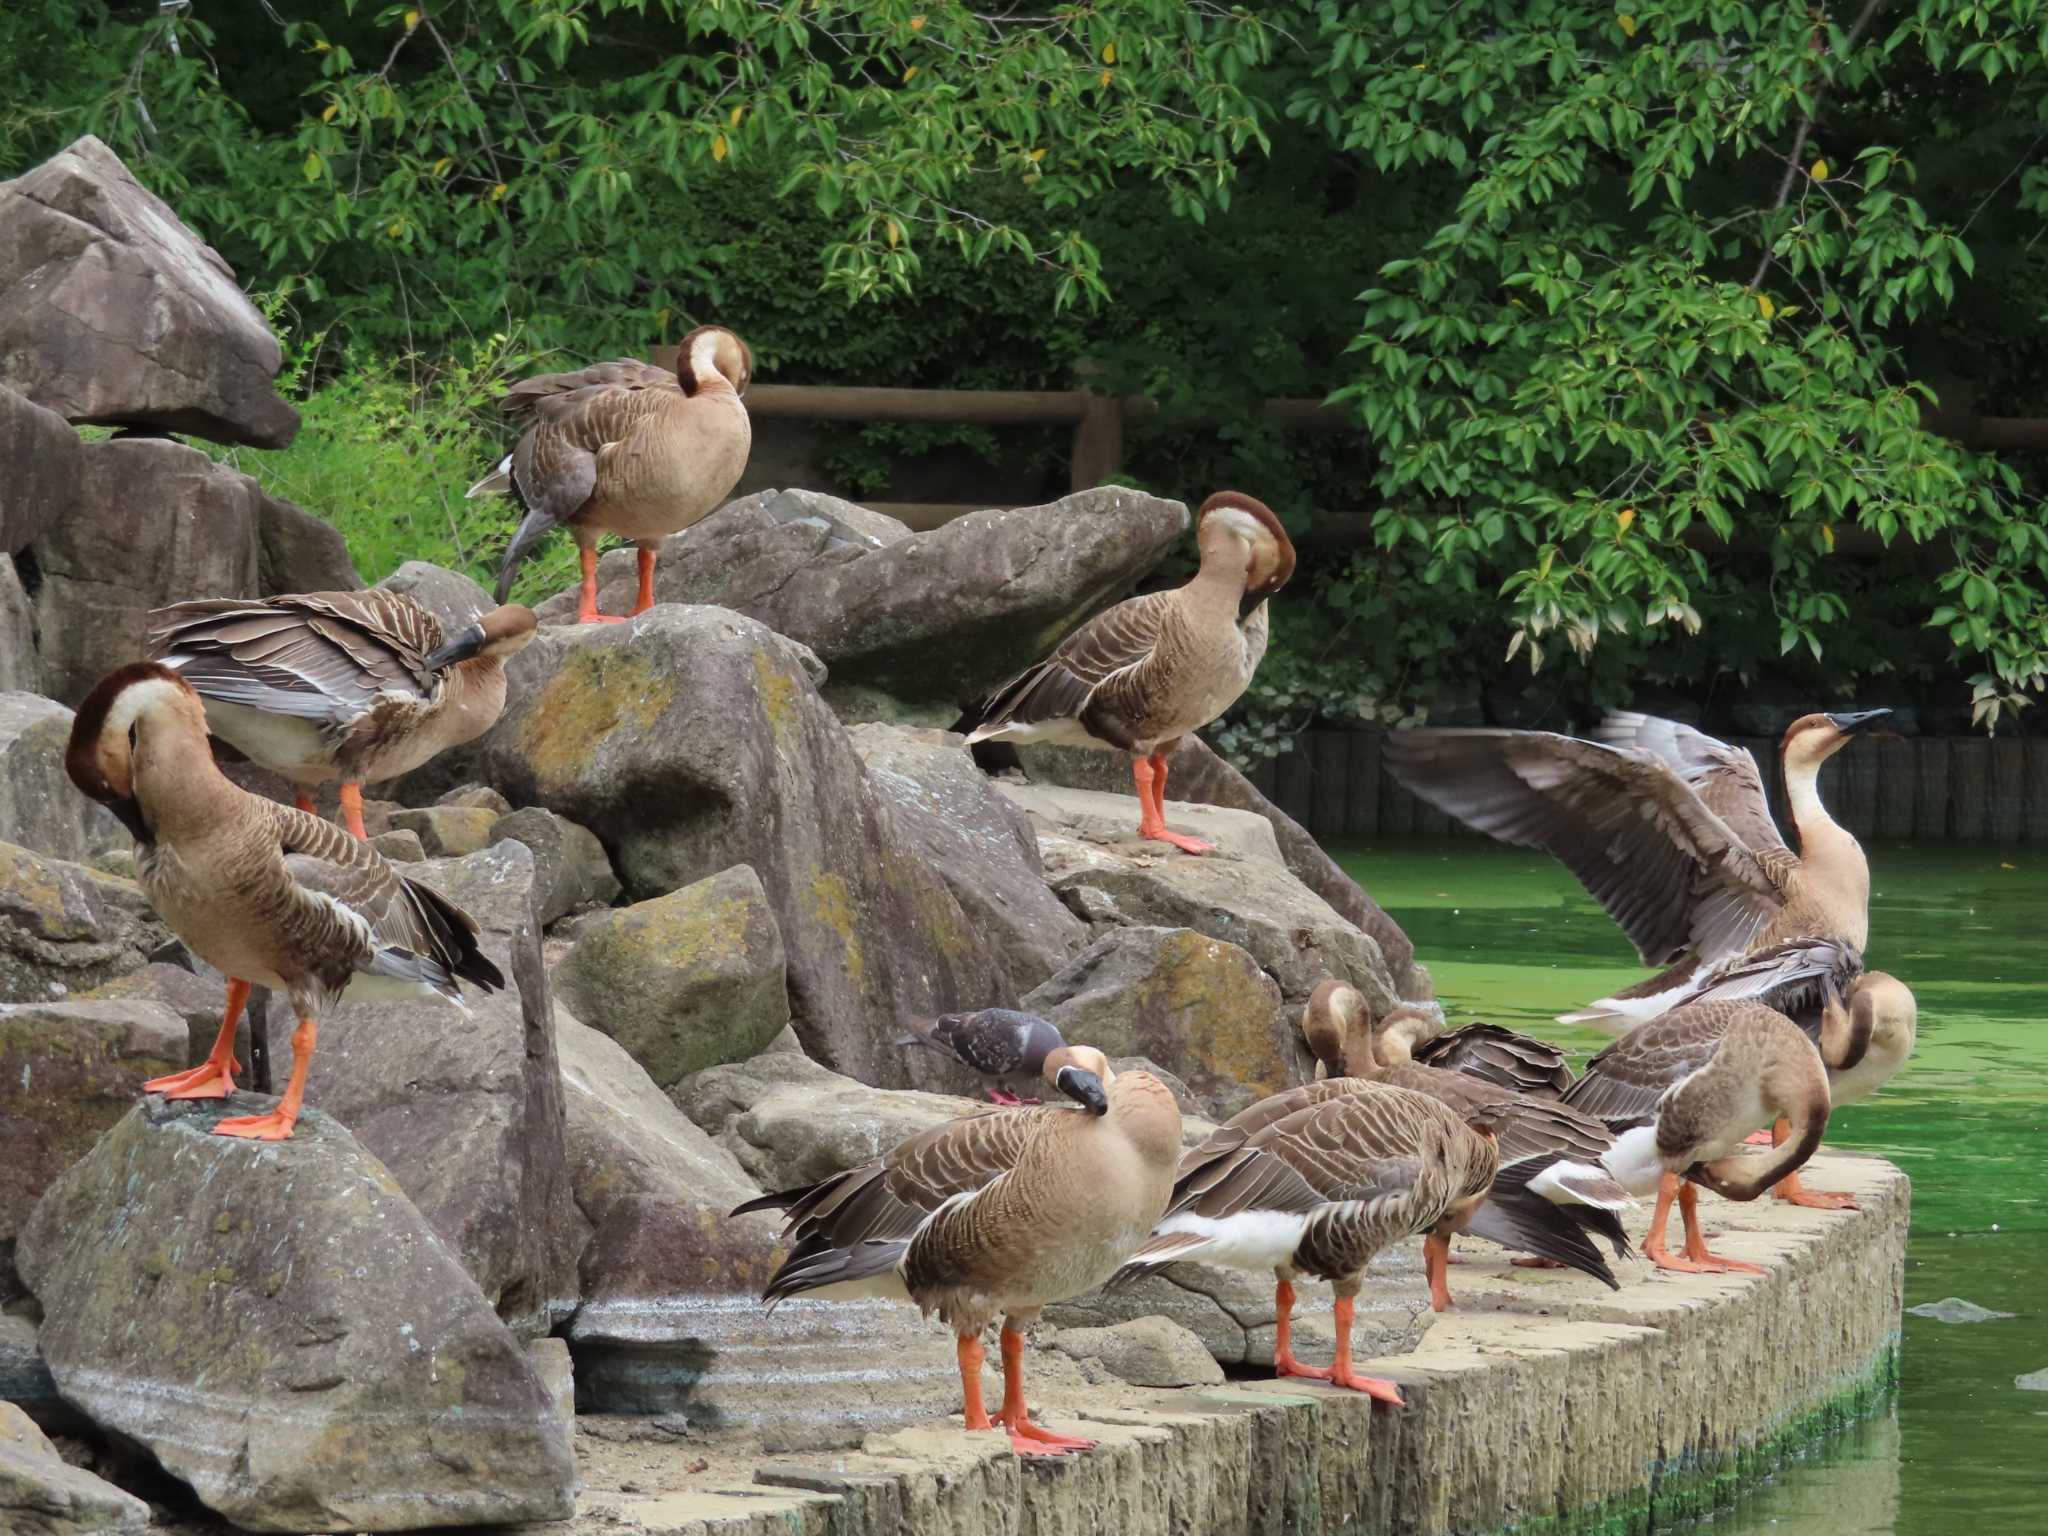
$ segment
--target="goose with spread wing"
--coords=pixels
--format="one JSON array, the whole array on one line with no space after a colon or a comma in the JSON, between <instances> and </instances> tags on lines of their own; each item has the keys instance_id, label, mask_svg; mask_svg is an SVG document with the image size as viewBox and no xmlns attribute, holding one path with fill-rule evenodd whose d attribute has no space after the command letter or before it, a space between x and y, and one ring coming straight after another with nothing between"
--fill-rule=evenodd
<instances>
[{"instance_id":1,"label":"goose with spread wing","mask_svg":"<svg viewBox=\"0 0 2048 1536\"><path fill-rule=\"evenodd\" d=\"M218 1121L213 1134L265 1140L288 1139L299 1116L320 1013L344 996L460 999L461 980L491 991L505 984L499 969L479 951L475 923L427 885L403 877L364 842L316 817L251 794L229 782L213 762L202 699L174 670L156 663L137 663L105 676L79 707L67 749L66 771L80 791L112 810L135 836L137 879L159 916L193 952L228 976L227 1005L218 1038L201 1066L147 1082L144 1091L185 1099L227 1098L235 1089L235 1027L253 985L287 994L298 1016L288 1088L273 1111Z\"/></svg>"},{"instance_id":2,"label":"goose with spread wing","mask_svg":"<svg viewBox=\"0 0 2048 1536\"><path fill-rule=\"evenodd\" d=\"M1544 732L1497 729L1432 729L1396 733L1388 738L1385 762L1409 790L1476 829L1517 845L1542 848L1564 863L1630 938L1644 964L1668 968L1642 983L1563 1018L1618 1029L1657 1016L1684 997L1702 969L1790 939L1834 937L1860 950L1868 940L1869 870L1859 842L1828 815L1816 788L1820 767L1857 733L1890 715L1882 709L1854 713L1806 715L1790 724L1780 743L1783 775L1800 851L1788 847L1773 820L1754 756L1681 724L1642 714L1610 714L1592 741Z\"/></svg>"}]
</instances>

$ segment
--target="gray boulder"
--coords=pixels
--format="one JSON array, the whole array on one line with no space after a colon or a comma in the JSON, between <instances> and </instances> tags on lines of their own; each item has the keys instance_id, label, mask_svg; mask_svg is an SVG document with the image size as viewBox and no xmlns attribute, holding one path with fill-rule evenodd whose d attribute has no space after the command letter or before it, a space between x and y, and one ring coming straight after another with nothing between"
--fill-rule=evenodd
<instances>
[{"instance_id":1,"label":"gray boulder","mask_svg":"<svg viewBox=\"0 0 2048 1536\"><path fill-rule=\"evenodd\" d=\"M369 837L370 846L388 861L396 863L412 863L424 860L426 853L420 837L414 831L393 829Z\"/></svg>"},{"instance_id":2,"label":"gray boulder","mask_svg":"<svg viewBox=\"0 0 2048 1536\"><path fill-rule=\"evenodd\" d=\"M554 981L567 1007L614 1039L664 1088L703 1068L749 1058L765 1048L790 1021L784 949L767 895L755 871L742 864L655 899L596 916L579 926L573 945L555 972Z\"/></svg>"},{"instance_id":3,"label":"gray boulder","mask_svg":"<svg viewBox=\"0 0 2048 1536\"><path fill-rule=\"evenodd\" d=\"M30 693L0 693L0 839L57 858L84 863L102 849L129 844L129 833L110 812L78 791L65 773L64 758L72 726L73 710Z\"/></svg>"},{"instance_id":4,"label":"gray boulder","mask_svg":"<svg viewBox=\"0 0 2048 1536\"><path fill-rule=\"evenodd\" d=\"M546 926L569 912L586 906L608 904L620 894L621 886L602 844L588 829L539 807L529 807L501 817L490 830L494 842L508 839L524 844L533 855L536 870L535 896L538 919Z\"/></svg>"},{"instance_id":5,"label":"gray boulder","mask_svg":"<svg viewBox=\"0 0 2048 1536\"><path fill-rule=\"evenodd\" d=\"M259 509L259 577L263 596L324 591L354 591L364 585L349 554L345 540L337 527L291 502L265 494Z\"/></svg>"},{"instance_id":6,"label":"gray boulder","mask_svg":"<svg viewBox=\"0 0 2048 1536\"><path fill-rule=\"evenodd\" d=\"M45 857L10 843L0 842L0 1002L49 1002L91 988L144 966L152 952L169 942L169 936L136 883L101 873L84 865Z\"/></svg>"},{"instance_id":7,"label":"gray boulder","mask_svg":"<svg viewBox=\"0 0 2048 1536\"><path fill-rule=\"evenodd\" d=\"M40 1345L62 1391L105 1430L142 1446L214 1510L247 1530L389 1531L436 1525L563 1519L572 1514L575 1467L569 1433L515 1338L384 1167L325 1112L309 1110L288 1142L262 1143L209 1135L212 1124L247 1105L145 1100L48 1191L21 1237L18 1263L44 1311Z\"/></svg>"},{"instance_id":8,"label":"gray boulder","mask_svg":"<svg viewBox=\"0 0 2048 1536\"><path fill-rule=\"evenodd\" d=\"M1147 1316L1111 1326L1063 1329L1054 1336L1050 1348L1073 1359L1097 1361L1111 1376L1133 1385L1159 1388L1219 1384L1226 1378L1201 1338L1188 1328L1162 1316Z\"/></svg>"},{"instance_id":9,"label":"gray boulder","mask_svg":"<svg viewBox=\"0 0 2048 1536\"><path fill-rule=\"evenodd\" d=\"M423 852L430 857L459 857L480 851L497 840L493 829L500 816L495 810L484 807L438 805L432 807L398 810L390 814L387 831L411 831L418 839Z\"/></svg>"},{"instance_id":10,"label":"gray boulder","mask_svg":"<svg viewBox=\"0 0 2048 1536\"><path fill-rule=\"evenodd\" d=\"M34 693L39 692L41 675L34 631L34 609L11 556L0 552L0 693L17 692Z\"/></svg>"},{"instance_id":11,"label":"gray boulder","mask_svg":"<svg viewBox=\"0 0 2048 1536\"><path fill-rule=\"evenodd\" d=\"M435 615L445 630L452 631L497 604L485 589L468 576L422 561L409 561L376 585L382 588L411 597Z\"/></svg>"},{"instance_id":12,"label":"gray boulder","mask_svg":"<svg viewBox=\"0 0 2048 1536\"><path fill-rule=\"evenodd\" d=\"M37 1326L30 1318L11 1312L0 1312L0 1400L21 1407L38 1426L51 1433L75 1433L88 1428L88 1422L62 1399L37 1345Z\"/></svg>"},{"instance_id":13,"label":"gray boulder","mask_svg":"<svg viewBox=\"0 0 2048 1536\"><path fill-rule=\"evenodd\" d=\"M219 1031L225 1004L225 984L216 971L199 974L183 965L160 960L104 983L78 996L80 1002L141 1003L170 1009L184 1024L186 1046L180 1066L197 1065L210 1049ZM254 997L242 1017L237 1033L236 1057L246 1066L250 1065L250 1013L256 1009ZM264 1091L251 1076L243 1079L245 1086ZM292 1026L285 1023L278 1042L281 1047Z\"/></svg>"},{"instance_id":14,"label":"gray boulder","mask_svg":"<svg viewBox=\"0 0 2048 1536\"><path fill-rule=\"evenodd\" d=\"M12 1536L95 1536L99 1533L140 1532L149 1527L150 1506L85 1470L68 1465L51 1442L23 1410L10 1402L0 1402L0 1524Z\"/></svg>"},{"instance_id":15,"label":"gray boulder","mask_svg":"<svg viewBox=\"0 0 2048 1536\"><path fill-rule=\"evenodd\" d=\"M434 802L438 805L487 809L502 817L513 815L513 807L503 794L488 785L466 784L447 791Z\"/></svg>"},{"instance_id":16,"label":"gray boulder","mask_svg":"<svg viewBox=\"0 0 2048 1536\"><path fill-rule=\"evenodd\" d=\"M9 470L0 480L0 555L12 557L33 542L47 526L67 520L77 505L82 445L75 431L56 413L46 410L0 382L0 462Z\"/></svg>"},{"instance_id":17,"label":"gray boulder","mask_svg":"<svg viewBox=\"0 0 2048 1536\"><path fill-rule=\"evenodd\" d=\"M38 167L0 186L0 381L72 422L151 427L256 447L283 448L297 431L298 415L274 390L282 356L277 341L220 256L134 178L108 146L89 134Z\"/></svg>"}]
</instances>

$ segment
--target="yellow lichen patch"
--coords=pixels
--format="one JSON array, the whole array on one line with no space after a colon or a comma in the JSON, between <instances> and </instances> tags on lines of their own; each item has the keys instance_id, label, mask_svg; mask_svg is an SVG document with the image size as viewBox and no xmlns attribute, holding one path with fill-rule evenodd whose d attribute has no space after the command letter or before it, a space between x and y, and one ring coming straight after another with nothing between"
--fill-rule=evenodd
<instances>
[{"instance_id":1,"label":"yellow lichen patch","mask_svg":"<svg viewBox=\"0 0 2048 1536\"><path fill-rule=\"evenodd\" d=\"M519 751L531 765L543 789L561 789L572 783L614 732L649 730L674 698L675 683L644 658L599 644L569 646L555 672L523 715L518 729Z\"/></svg>"},{"instance_id":2,"label":"yellow lichen patch","mask_svg":"<svg viewBox=\"0 0 2048 1536\"><path fill-rule=\"evenodd\" d=\"M754 663L765 716L775 737L778 748L786 750L793 747L798 724L797 687L794 677L779 667L764 649L756 649Z\"/></svg>"},{"instance_id":3,"label":"yellow lichen patch","mask_svg":"<svg viewBox=\"0 0 2048 1536\"><path fill-rule=\"evenodd\" d=\"M857 988L863 986L865 969L861 943L854 927L854 905L845 880L835 873L820 873L812 879L804 897L805 905L810 916L836 933L842 941L847 974Z\"/></svg>"}]
</instances>

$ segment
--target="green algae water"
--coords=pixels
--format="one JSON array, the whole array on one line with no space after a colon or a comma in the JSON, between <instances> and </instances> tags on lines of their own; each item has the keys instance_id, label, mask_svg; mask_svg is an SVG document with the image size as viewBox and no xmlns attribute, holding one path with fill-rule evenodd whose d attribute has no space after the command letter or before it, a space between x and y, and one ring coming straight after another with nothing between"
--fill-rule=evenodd
<instances>
[{"instance_id":1,"label":"green algae water","mask_svg":"<svg viewBox=\"0 0 2048 1536\"><path fill-rule=\"evenodd\" d=\"M1893 1410L1813 1448L1711 1520L1715 1536L2040 1536L2048 1531L2048 1392L2018 1389L2015 1377L2048 1370L2048 856L2036 851L1869 846L1873 883L1869 964L1899 976L1919 999L1916 1055L1882 1093L1831 1118L1828 1143L1885 1155L1913 1177L1913 1214L1905 1281L1908 1307L1953 1296L2015 1317L1966 1325L1906 1316L1902 1384ZM1453 1023L1482 1018L1527 1030L1589 1055L1609 1037L1556 1024L1553 1016L1642 976L1626 940L1562 867L1544 856L1478 840L1445 844L1340 850L1338 858L1411 935Z\"/></svg>"}]
</instances>

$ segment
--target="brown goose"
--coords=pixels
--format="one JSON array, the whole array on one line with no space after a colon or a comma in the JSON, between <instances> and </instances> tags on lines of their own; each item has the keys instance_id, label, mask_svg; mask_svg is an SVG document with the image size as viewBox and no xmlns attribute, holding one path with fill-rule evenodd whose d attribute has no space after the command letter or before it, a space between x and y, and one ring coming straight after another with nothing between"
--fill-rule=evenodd
<instances>
[{"instance_id":1,"label":"brown goose","mask_svg":"<svg viewBox=\"0 0 2048 1536\"><path fill-rule=\"evenodd\" d=\"M404 878L365 844L321 819L247 793L229 782L213 763L202 699L173 669L141 662L107 675L79 707L67 751L66 771L80 790L111 809L135 835L138 880L160 917L197 955L230 977L223 1025L206 1061L192 1070L149 1081L144 1090L174 1098L226 1098L234 1089L236 1025L252 984L287 993L298 1016L290 1083L273 1112L220 1120L213 1134L268 1140L289 1139L300 1112L320 1013L343 996L446 997L460 1005L459 979L494 991L504 977L478 949L475 926L467 915L426 886Z\"/></svg>"},{"instance_id":2,"label":"brown goose","mask_svg":"<svg viewBox=\"0 0 2048 1536\"><path fill-rule=\"evenodd\" d=\"M1574 1078L1563 1051L1549 1043L1495 1024L1481 1022L1415 1040L1409 1050L1415 1064L1440 1068L1477 1078L1530 1097L1555 1100L1568 1090Z\"/></svg>"},{"instance_id":3,"label":"brown goose","mask_svg":"<svg viewBox=\"0 0 2048 1536\"><path fill-rule=\"evenodd\" d=\"M1489 1125L1469 1122L1435 1099L1382 1083L1332 1081L1307 1085L1252 1106L1187 1155L1169 1212L1130 1262L1137 1271L1186 1260L1273 1272L1276 1277L1276 1374L1324 1379L1399 1406L1402 1398L1395 1384L1355 1373L1349 1343L1363 1271L1375 1252L1401 1238L1462 1224L1486 1196L1495 1176L1499 1151ZM1330 1280L1335 1288L1336 1355L1330 1369L1306 1366L1291 1351L1292 1279L1299 1272Z\"/></svg>"},{"instance_id":4,"label":"brown goose","mask_svg":"<svg viewBox=\"0 0 2048 1536\"><path fill-rule=\"evenodd\" d=\"M1326 978L1305 1005L1301 1026L1308 1045L1330 1077L1314 1089L1323 1094L1363 1082L1385 1083L1434 1098L1467 1120L1491 1125L1498 1138L1500 1167L1488 1196L1458 1224L1444 1222L1425 1239L1424 1250L1433 1307L1440 1312L1452 1306L1447 1277L1451 1237L1463 1230L1532 1257L1514 1262L1572 1267L1618 1289L1620 1284L1590 1238L1597 1232L1620 1257L1630 1249L1616 1212L1636 1204L1601 1164L1615 1139L1603 1123L1553 1100L1522 1094L1493 1082L1409 1059L1411 1037L1435 1030L1438 1020L1418 1010L1398 1006L1376 1025L1363 994L1342 982ZM1292 1093L1274 1096L1284 1106Z\"/></svg>"},{"instance_id":5,"label":"brown goose","mask_svg":"<svg viewBox=\"0 0 2048 1536\"><path fill-rule=\"evenodd\" d=\"M750 420L742 400L752 376L752 353L736 333L709 325L690 332L679 345L676 372L627 359L525 380L506 393L500 409L527 426L510 455L467 492L470 496L511 491L525 514L502 559L495 596L503 603L520 560L554 527L567 527L579 545L582 573L577 623L616 622L622 617L597 612L597 540L608 532L638 545L639 592L634 615L653 606L653 573L661 539L691 527L723 503L745 470L751 444Z\"/></svg>"},{"instance_id":6,"label":"brown goose","mask_svg":"<svg viewBox=\"0 0 2048 1536\"><path fill-rule=\"evenodd\" d=\"M1167 830L1163 809L1168 756L1182 737L1219 717L1243 694L1267 648L1266 599L1283 588L1294 570L1295 552L1278 518L1261 501L1239 492L1223 490L1205 500L1197 516L1198 573L1185 587L1126 599L1083 624L1044 659L1007 682L955 723L971 744L992 740L1053 742L1130 753L1141 812L1139 835L1196 854L1213 851L1213 844Z\"/></svg>"},{"instance_id":7,"label":"brown goose","mask_svg":"<svg viewBox=\"0 0 2048 1536\"><path fill-rule=\"evenodd\" d=\"M411 597L374 588L363 591L314 593L257 600L202 600L154 610L149 638L151 657L179 673L204 701L209 728L249 758L287 777L298 789L298 808L313 812L310 788L339 778L341 809L350 833L363 838L361 786L398 777L491 728L502 710L506 694L505 661L532 640L535 616L521 605L500 606L445 639L439 619Z\"/></svg>"},{"instance_id":8,"label":"brown goose","mask_svg":"<svg viewBox=\"0 0 2048 1536\"><path fill-rule=\"evenodd\" d=\"M1871 1096L1894 1076L1911 1053L1917 1036L1917 1003L1909 988L1885 972L1869 971L1856 976L1849 985L1845 1008L1840 998L1830 998L1817 1013L1798 1015L1800 1024L1819 1050L1828 1075L1831 1105L1836 1108ZM1853 1195L1806 1188L1796 1172L1779 1181L1773 1197L1799 1206L1822 1209L1856 1209ZM1790 1122L1782 1118L1774 1124L1771 1141L1779 1146L1790 1138Z\"/></svg>"},{"instance_id":9,"label":"brown goose","mask_svg":"<svg viewBox=\"0 0 2048 1536\"><path fill-rule=\"evenodd\" d=\"M1637 1027L1593 1058L1563 1102L1605 1121L1617 1140L1603 1164L1633 1194L1657 1190L1658 1198L1643 1251L1656 1267L1684 1272L1765 1272L1762 1267L1712 1255L1697 1222L1695 1181L1735 1201L1753 1200L1808 1161L1820 1143L1830 1111L1828 1080L1819 1051L1790 1018L1756 1001L1691 1003ZM1769 1156L1742 1157L1738 1151L1749 1134L1781 1117L1788 1122L1789 1140ZM1663 1238L1674 1197L1683 1215L1687 1237L1683 1257L1671 1255ZM1831 979L1824 984L1832 1007L1840 1004Z\"/></svg>"},{"instance_id":10,"label":"brown goose","mask_svg":"<svg viewBox=\"0 0 2048 1536\"><path fill-rule=\"evenodd\" d=\"M1853 734L1890 714L1882 709L1850 714L1811 714L1794 721L1781 740L1782 765L1800 852L1788 848L1773 821L1754 757L1685 726L1642 714L1611 714L1591 741L1543 732L1485 729L1404 731L1388 738L1385 761L1409 790L1477 829L1511 843L1541 848L1561 860L1628 935L1644 964L1671 969L1563 1019L1623 1029L1674 1007L1701 968L1798 937L1834 937L1860 950L1868 940L1868 865L1857 840L1828 816L1817 791L1818 770Z\"/></svg>"},{"instance_id":11,"label":"brown goose","mask_svg":"<svg viewBox=\"0 0 2048 1536\"><path fill-rule=\"evenodd\" d=\"M1045 1455L1092 1448L1090 1441L1055 1434L1029 1422L1023 1391L1023 1333L1044 1305L1094 1289L1115 1272L1165 1214L1181 1154L1180 1115L1170 1092L1149 1073L1113 1074L1100 1051L1062 1045L1040 1067L1044 1080L1084 1106L989 1110L914 1135L881 1159L804 1189L763 1196L733 1213L786 1206L792 1251L763 1293L770 1303L795 1295L908 1297L955 1332L968 1430L1004 1425L1018 1454ZM992 1422L981 1394L982 1332L1000 1315L1004 1403Z\"/></svg>"}]
</instances>

